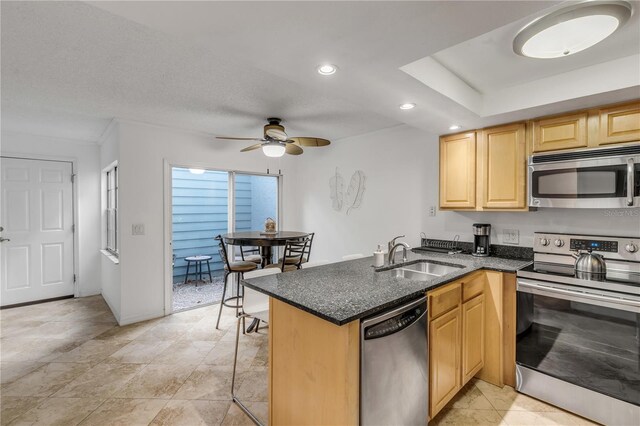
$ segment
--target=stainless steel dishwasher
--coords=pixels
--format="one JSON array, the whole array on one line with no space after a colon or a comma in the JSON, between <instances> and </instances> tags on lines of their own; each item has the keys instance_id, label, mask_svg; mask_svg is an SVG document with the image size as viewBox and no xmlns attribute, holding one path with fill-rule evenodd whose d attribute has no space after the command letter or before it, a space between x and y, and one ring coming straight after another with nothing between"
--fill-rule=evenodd
<instances>
[{"instance_id":1,"label":"stainless steel dishwasher","mask_svg":"<svg viewBox=\"0 0 640 426\"><path fill-rule=\"evenodd\" d=\"M361 321L360 408L360 425L426 425L428 413L428 377L427 312L426 298L423 297Z\"/></svg>"}]
</instances>

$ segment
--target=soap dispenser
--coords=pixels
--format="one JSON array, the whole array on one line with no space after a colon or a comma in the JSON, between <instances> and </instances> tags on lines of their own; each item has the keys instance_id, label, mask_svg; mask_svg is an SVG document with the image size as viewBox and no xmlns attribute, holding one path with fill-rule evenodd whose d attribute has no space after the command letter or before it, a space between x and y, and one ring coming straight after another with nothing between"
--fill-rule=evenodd
<instances>
[{"instance_id":1,"label":"soap dispenser","mask_svg":"<svg viewBox=\"0 0 640 426\"><path fill-rule=\"evenodd\" d=\"M384 266L384 253L382 249L382 245L378 245L378 247L376 251L374 251L374 266L376 267L380 267Z\"/></svg>"}]
</instances>

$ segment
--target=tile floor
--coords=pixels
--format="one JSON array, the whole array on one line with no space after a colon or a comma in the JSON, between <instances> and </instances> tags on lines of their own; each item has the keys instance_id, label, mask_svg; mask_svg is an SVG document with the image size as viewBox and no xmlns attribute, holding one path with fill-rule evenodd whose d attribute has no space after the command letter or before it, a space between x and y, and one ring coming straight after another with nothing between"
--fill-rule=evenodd
<instances>
[{"instance_id":1,"label":"tile floor","mask_svg":"<svg viewBox=\"0 0 640 426\"><path fill-rule=\"evenodd\" d=\"M223 315L221 331L214 328L218 305L181 312L164 318L119 328L101 296L73 299L0 311L0 424L5 425L214 425L252 425L251 421L230 400L230 385L236 321L230 309ZM473 381L434 420L431 424L532 425L589 425L588 421L517 393L508 387L501 389L481 381ZM267 420L267 341L266 328L259 333L242 336L239 363L238 394L261 419Z\"/></svg>"}]
</instances>

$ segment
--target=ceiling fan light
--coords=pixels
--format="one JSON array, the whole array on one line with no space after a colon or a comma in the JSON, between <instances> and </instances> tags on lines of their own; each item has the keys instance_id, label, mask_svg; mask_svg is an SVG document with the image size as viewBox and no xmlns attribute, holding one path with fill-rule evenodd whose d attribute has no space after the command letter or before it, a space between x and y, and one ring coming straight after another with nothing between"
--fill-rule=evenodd
<instances>
[{"instance_id":1,"label":"ceiling fan light","mask_svg":"<svg viewBox=\"0 0 640 426\"><path fill-rule=\"evenodd\" d=\"M520 31L514 40L513 46L514 52L522 56L545 59L562 57L574 54L593 46L608 37L627 21L631 14L631 6L627 1L611 0L609 1L586 1L555 11L532 22Z\"/></svg>"},{"instance_id":2,"label":"ceiling fan light","mask_svg":"<svg viewBox=\"0 0 640 426\"><path fill-rule=\"evenodd\" d=\"M262 148L263 153L268 157L281 157L285 154L286 148L284 144L279 143L275 142L276 143L268 143L263 145Z\"/></svg>"}]
</instances>

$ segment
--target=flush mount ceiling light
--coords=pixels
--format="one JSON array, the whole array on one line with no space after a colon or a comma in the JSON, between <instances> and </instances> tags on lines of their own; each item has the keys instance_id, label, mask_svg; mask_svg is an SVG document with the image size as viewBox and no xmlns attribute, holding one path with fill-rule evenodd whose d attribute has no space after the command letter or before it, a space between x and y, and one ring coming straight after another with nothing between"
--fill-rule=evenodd
<instances>
[{"instance_id":1,"label":"flush mount ceiling light","mask_svg":"<svg viewBox=\"0 0 640 426\"><path fill-rule=\"evenodd\" d=\"M627 1L599 1L584 1L556 11L535 20L523 28L514 39L513 46L515 53L523 56L535 58L556 58L575 54L596 44L608 37L624 24L631 17L632 7Z\"/></svg>"},{"instance_id":2,"label":"flush mount ceiling light","mask_svg":"<svg viewBox=\"0 0 640 426\"><path fill-rule=\"evenodd\" d=\"M265 155L269 157L281 157L285 154L286 148L285 144L278 142L270 142L262 145L262 150Z\"/></svg>"},{"instance_id":3,"label":"flush mount ceiling light","mask_svg":"<svg viewBox=\"0 0 640 426\"><path fill-rule=\"evenodd\" d=\"M326 75L325 76L334 74L337 70L337 66L336 66L332 64L324 64L317 67L317 72L322 75Z\"/></svg>"},{"instance_id":4,"label":"flush mount ceiling light","mask_svg":"<svg viewBox=\"0 0 640 426\"><path fill-rule=\"evenodd\" d=\"M456 124L454 124L449 127L449 130L457 130L461 128L461 126Z\"/></svg>"},{"instance_id":5,"label":"flush mount ceiling light","mask_svg":"<svg viewBox=\"0 0 640 426\"><path fill-rule=\"evenodd\" d=\"M402 110L409 110L415 108L416 104L414 103L406 103L399 105L399 107Z\"/></svg>"},{"instance_id":6,"label":"flush mount ceiling light","mask_svg":"<svg viewBox=\"0 0 640 426\"><path fill-rule=\"evenodd\" d=\"M189 172L192 174L196 175L200 175L205 173L205 171L204 169L194 168L189 168Z\"/></svg>"}]
</instances>

